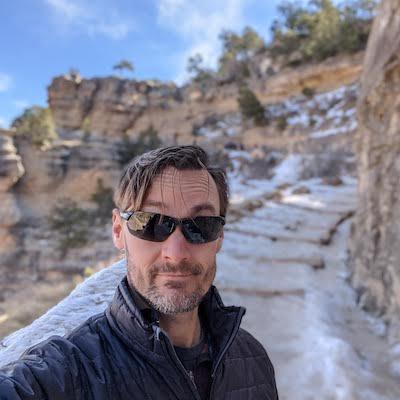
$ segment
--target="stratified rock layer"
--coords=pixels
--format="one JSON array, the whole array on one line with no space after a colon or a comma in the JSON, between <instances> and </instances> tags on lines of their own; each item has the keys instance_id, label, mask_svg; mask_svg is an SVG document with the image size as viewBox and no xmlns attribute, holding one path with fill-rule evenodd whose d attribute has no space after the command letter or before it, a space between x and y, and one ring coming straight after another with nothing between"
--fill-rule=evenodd
<instances>
[{"instance_id":1,"label":"stratified rock layer","mask_svg":"<svg viewBox=\"0 0 400 400\"><path fill-rule=\"evenodd\" d=\"M366 310L385 316L391 327L390 331L392 339L400 339L400 199L399 195L400 177L400 0L385 0L379 5L377 16L374 22L366 54L361 84L361 92L358 109L360 140L359 153L359 171L360 175L359 192L360 203L353 227L351 245L351 256L353 268L352 282L359 291L361 304Z\"/></svg>"},{"instance_id":2,"label":"stratified rock layer","mask_svg":"<svg viewBox=\"0 0 400 400\"><path fill-rule=\"evenodd\" d=\"M21 158L17 153L12 140L7 134L8 132L4 131L0 131L0 217L0 265L6 264L9 259L13 256L18 246L16 237L12 234L11 230L21 219L21 213L13 193L10 192L11 187L17 182L24 173L24 168L21 162Z\"/></svg>"},{"instance_id":3,"label":"stratified rock layer","mask_svg":"<svg viewBox=\"0 0 400 400\"><path fill-rule=\"evenodd\" d=\"M192 135L195 128L203 125L209 119L238 111L238 82L224 83L211 80L202 84L187 85L181 88L172 83L164 83L156 81L141 81L122 79L115 77L87 79L77 79L67 75L54 78L48 89L48 100L58 129L67 138L71 138L71 131L80 130L95 136L119 137L126 134L131 137L137 137L140 132L151 126L158 131L164 143L192 143L196 138ZM304 88L312 89L318 92L325 92L356 82L360 76L362 52L354 55L331 58L318 65L309 65L298 68L286 68L271 76L254 76L246 82L264 104L276 103L300 94Z\"/></svg>"}]
</instances>

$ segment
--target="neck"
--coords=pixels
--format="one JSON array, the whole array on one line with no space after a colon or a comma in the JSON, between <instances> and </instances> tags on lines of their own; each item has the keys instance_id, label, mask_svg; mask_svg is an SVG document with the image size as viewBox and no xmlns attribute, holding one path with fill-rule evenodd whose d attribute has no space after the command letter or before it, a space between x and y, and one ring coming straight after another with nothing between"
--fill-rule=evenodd
<instances>
[{"instance_id":1,"label":"neck","mask_svg":"<svg viewBox=\"0 0 400 400\"><path fill-rule=\"evenodd\" d=\"M167 332L174 346L189 348L194 346L200 342L201 330L200 320L198 314L198 306L193 311L171 315L164 315L160 316L160 327Z\"/></svg>"}]
</instances>

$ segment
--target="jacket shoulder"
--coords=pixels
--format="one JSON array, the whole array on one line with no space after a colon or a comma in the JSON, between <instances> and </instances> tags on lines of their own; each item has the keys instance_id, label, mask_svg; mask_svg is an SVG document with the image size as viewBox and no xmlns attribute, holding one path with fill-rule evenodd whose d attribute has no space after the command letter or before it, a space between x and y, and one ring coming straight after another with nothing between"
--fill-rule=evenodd
<instances>
[{"instance_id":1,"label":"jacket shoulder","mask_svg":"<svg viewBox=\"0 0 400 400\"><path fill-rule=\"evenodd\" d=\"M225 390L231 397L236 399L253 398L271 400L278 400L274 369L270 359L263 345L248 332L241 328L226 355L224 362L226 376L230 376L229 383Z\"/></svg>"},{"instance_id":2,"label":"jacket shoulder","mask_svg":"<svg viewBox=\"0 0 400 400\"><path fill-rule=\"evenodd\" d=\"M274 380L275 374L273 365L264 346L251 334L244 329L240 328L236 337L228 353L228 359L241 360L251 369L257 368L261 368Z\"/></svg>"},{"instance_id":3,"label":"jacket shoulder","mask_svg":"<svg viewBox=\"0 0 400 400\"><path fill-rule=\"evenodd\" d=\"M237 335L235 342L236 346L239 346L242 352L246 352L249 355L257 356L260 355L268 355L264 347L254 336L244 329L240 328Z\"/></svg>"}]
</instances>

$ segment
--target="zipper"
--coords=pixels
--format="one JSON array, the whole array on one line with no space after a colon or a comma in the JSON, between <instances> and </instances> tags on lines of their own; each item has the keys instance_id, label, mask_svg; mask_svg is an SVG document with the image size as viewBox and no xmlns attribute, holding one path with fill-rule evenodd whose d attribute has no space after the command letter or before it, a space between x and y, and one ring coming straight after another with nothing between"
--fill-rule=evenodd
<instances>
[{"instance_id":1,"label":"zipper","mask_svg":"<svg viewBox=\"0 0 400 400\"><path fill-rule=\"evenodd\" d=\"M194 375L193 371L189 370L189 371L186 370L193 384L196 388L197 390L197 387L195 382Z\"/></svg>"},{"instance_id":2,"label":"zipper","mask_svg":"<svg viewBox=\"0 0 400 400\"><path fill-rule=\"evenodd\" d=\"M174 348L168 336L159 326L154 324L156 330L155 335L157 340L159 340L162 345L166 345L166 350L169 356L184 376L186 381L188 384L196 400L201 400L200 395L195 384L194 375L192 371L187 371L178 357ZM163 333L164 340L161 340L160 333Z\"/></svg>"},{"instance_id":3,"label":"zipper","mask_svg":"<svg viewBox=\"0 0 400 400\"><path fill-rule=\"evenodd\" d=\"M213 394L215 383L215 377L219 366L224 356L231 345L236 336L240 326L241 322L242 319L245 313L245 309L241 307L241 308L237 317L235 325L230 337L227 343L222 351L219 356L216 362L211 374L212 382L210 390L209 399L210 400L213 398Z\"/></svg>"}]
</instances>

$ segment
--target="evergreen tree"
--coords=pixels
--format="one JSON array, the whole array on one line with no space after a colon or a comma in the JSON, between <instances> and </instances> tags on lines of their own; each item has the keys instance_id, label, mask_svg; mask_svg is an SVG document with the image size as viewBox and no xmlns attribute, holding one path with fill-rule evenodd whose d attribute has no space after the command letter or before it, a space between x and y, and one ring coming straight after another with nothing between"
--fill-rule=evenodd
<instances>
[{"instance_id":1,"label":"evergreen tree","mask_svg":"<svg viewBox=\"0 0 400 400\"><path fill-rule=\"evenodd\" d=\"M55 129L55 126L51 111L50 109L37 106L33 106L24 110L23 114L15 119L12 123L12 126L15 130L15 136L27 140L33 144L39 146L44 145L54 140L57 136Z\"/></svg>"},{"instance_id":2,"label":"evergreen tree","mask_svg":"<svg viewBox=\"0 0 400 400\"><path fill-rule=\"evenodd\" d=\"M242 86L239 90L239 95L237 100L239 105L240 110L242 114L245 119L252 119L256 125L261 126L266 125L268 121L266 117L264 108L254 93L246 86Z\"/></svg>"},{"instance_id":3,"label":"evergreen tree","mask_svg":"<svg viewBox=\"0 0 400 400\"><path fill-rule=\"evenodd\" d=\"M133 72L135 68L133 63L126 59L123 59L112 67L114 68L112 69L123 72L124 71Z\"/></svg>"}]
</instances>

